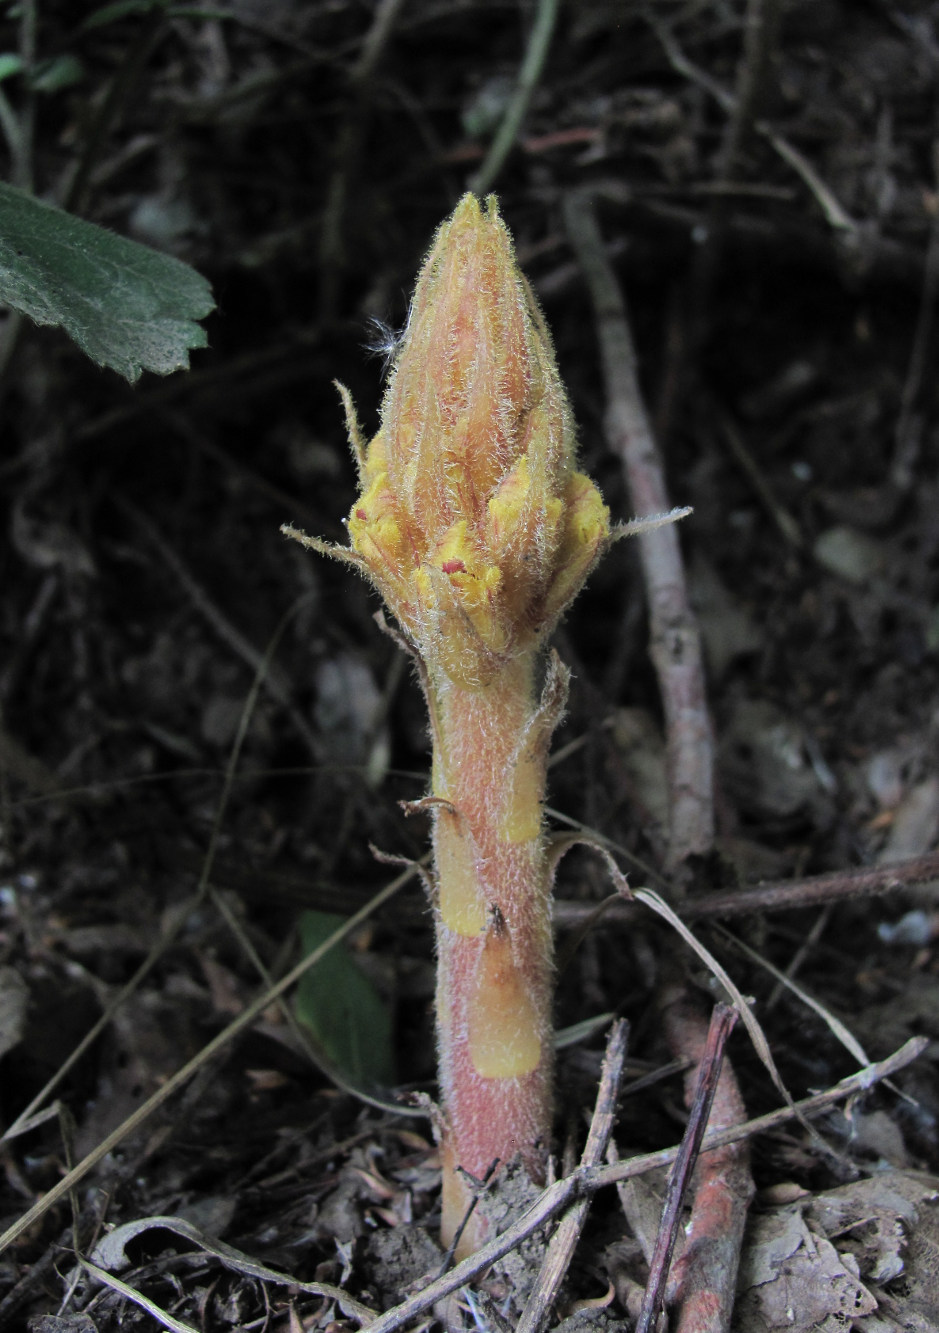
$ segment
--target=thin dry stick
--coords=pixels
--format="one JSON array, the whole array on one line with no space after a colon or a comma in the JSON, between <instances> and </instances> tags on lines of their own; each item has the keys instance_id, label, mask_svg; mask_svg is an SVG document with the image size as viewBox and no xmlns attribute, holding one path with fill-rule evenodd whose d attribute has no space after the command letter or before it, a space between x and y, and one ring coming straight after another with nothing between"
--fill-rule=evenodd
<instances>
[{"instance_id":1,"label":"thin dry stick","mask_svg":"<svg viewBox=\"0 0 939 1333\"><path fill-rule=\"evenodd\" d=\"M544 66L556 22L559 0L539 0L534 23L516 86L498 130L480 168L470 179L467 188L478 194L486 194L491 188L516 140Z\"/></svg>"},{"instance_id":2,"label":"thin dry stick","mask_svg":"<svg viewBox=\"0 0 939 1333\"><path fill-rule=\"evenodd\" d=\"M923 283L920 304L907 372L903 387L895 434L894 453L890 470L891 483L905 494L914 483L913 464L919 443L917 431L913 430L915 405L919 394L926 366L939 282L939 208L934 196L930 206L932 213L930 233L925 257ZM934 170L939 176L939 152L934 143Z\"/></svg>"},{"instance_id":3,"label":"thin dry stick","mask_svg":"<svg viewBox=\"0 0 939 1333\"><path fill-rule=\"evenodd\" d=\"M782 995L787 990L822 1019L833 1035L857 1061L860 1066L868 1065L870 1059L863 1047L847 1026L816 999L794 981L792 964L785 973L776 968L769 960L718 924L715 930L728 944L737 949L777 979L774 995Z\"/></svg>"},{"instance_id":4,"label":"thin dry stick","mask_svg":"<svg viewBox=\"0 0 939 1333\"><path fill-rule=\"evenodd\" d=\"M658 1315L664 1306L667 1278L678 1235L681 1211L711 1112L718 1085L726 1042L736 1021L736 1010L719 1002L713 1010L703 1055L697 1072L688 1125L668 1180L660 1225L650 1263L650 1272L636 1328L636 1333L652 1333Z\"/></svg>"},{"instance_id":5,"label":"thin dry stick","mask_svg":"<svg viewBox=\"0 0 939 1333\"><path fill-rule=\"evenodd\" d=\"M754 129L771 144L775 151L799 176L812 194L833 231L854 241L858 235L858 226L804 156L787 140L774 131L766 121L761 120L754 123ZM704 71L687 58L669 28L648 11L645 17L656 33L674 70L707 91L727 113L732 113L736 104L736 98Z\"/></svg>"},{"instance_id":6,"label":"thin dry stick","mask_svg":"<svg viewBox=\"0 0 939 1333\"><path fill-rule=\"evenodd\" d=\"M124 497L117 497L117 505L134 526L145 534L156 549L165 565L181 584L197 609L219 636L243 662L257 672L263 669L262 682L265 690L287 713L315 762L320 758L316 737L291 696L290 686L284 673L270 664L266 658L227 617L198 582L150 518Z\"/></svg>"},{"instance_id":7,"label":"thin dry stick","mask_svg":"<svg viewBox=\"0 0 939 1333\"><path fill-rule=\"evenodd\" d=\"M678 1308L673 1333L726 1333L732 1316L742 1240L748 1208L755 1191L749 1165L749 1144L745 1140L702 1155L697 1167L693 1209L685 1231L683 1249L670 1274L668 1300ZM707 1063L710 1033L696 1002L692 1000L682 974L672 999L666 993L664 1012L666 1033L674 1054L692 1058L695 1066L685 1074L686 1103L694 1103L696 1071ZM744 1122L747 1113L731 1066L725 1062L718 1079L711 1111L711 1123L717 1131Z\"/></svg>"},{"instance_id":8,"label":"thin dry stick","mask_svg":"<svg viewBox=\"0 0 939 1333\"><path fill-rule=\"evenodd\" d=\"M668 1166L676 1159L680 1148L676 1146L601 1167L581 1168L550 1186L519 1220L471 1256L369 1325L369 1333L392 1333L471 1280L516 1247L575 1200L600 1188ZM711 1131L705 1137L701 1151L707 1152L776 1128L796 1117L808 1117L893 1075L917 1059L930 1045L927 1037L914 1037L887 1058L844 1079L827 1091L722 1131Z\"/></svg>"},{"instance_id":9,"label":"thin dry stick","mask_svg":"<svg viewBox=\"0 0 939 1333\"><path fill-rule=\"evenodd\" d=\"M775 14L779 0L748 0L743 35L743 48L737 68L736 91L728 116L714 168L714 180L717 188L709 206L704 243L697 250L691 271L691 351L700 343L705 323L714 277L721 265L725 242L730 198L729 188L734 180L742 150L753 127L753 121L768 60L769 48L775 28Z\"/></svg>"},{"instance_id":10,"label":"thin dry stick","mask_svg":"<svg viewBox=\"0 0 939 1333\"><path fill-rule=\"evenodd\" d=\"M800 940L799 946L783 972L775 970L770 963L769 968L777 978L777 984L766 1000L764 1013L769 1014L776 1008L788 987L797 995L812 1006L816 1004L794 981L795 976L801 971L806 961L816 948L826 930L831 919L833 908L832 904L826 904L818 914L806 936ZM716 929L729 939L735 938L719 924ZM865 1054L858 1062L865 1065L870 1060ZM763 958L755 951L750 951L763 963ZM825 1016L826 1012L819 1006Z\"/></svg>"},{"instance_id":11,"label":"thin dry stick","mask_svg":"<svg viewBox=\"0 0 939 1333\"><path fill-rule=\"evenodd\" d=\"M551 1240L540 1271L517 1326L516 1333L539 1333L550 1314L559 1289L568 1268L585 1222L590 1203L590 1199L581 1199L574 1204L561 1220ZM595 1108L581 1162L581 1169L602 1164L612 1131L617 1103L622 1081L628 1034L628 1024L619 1019L612 1027L607 1044Z\"/></svg>"},{"instance_id":12,"label":"thin dry stick","mask_svg":"<svg viewBox=\"0 0 939 1333\"><path fill-rule=\"evenodd\" d=\"M97 1282L107 1287L147 1312L160 1325L173 1333L197 1333L196 1329L190 1324L176 1318L163 1309L156 1303L132 1286L119 1278L85 1259L79 1256L78 1260L82 1269Z\"/></svg>"},{"instance_id":13,"label":"thin dry stick","mask_svg":"<svg viewBox=\"0 0 939 1333\"><path fill-rule=\"evenodd\" d=\"M359 58L348 74L353 101L336 137L335 166L329 183L323 217L319 252L323 313L332 315L337 299L345 252L343 237L350 185L357 171L373 94L375 72L396 24L404 0L380 0L371 26L365 37Z\"/></svg>"},{"instance_id":14,"label":"thin dry stick","mask_svg":"<svg viewBox=\"0 0 939 1333\"><path fill-rule=\"evenodd\" d=\"M130 422L144 419L154 410L180 401L191 402L204 393L212 394L228 386L234 386L239 396L250 398L261 390L268 391L272 383L279 386L309 376L308 353L322 342L323 333L319 323L292 330L289 336L246 353L228 357L215 366L191 370L184 376L170 377L164 382L136 393L126 402L106 410L75 429L71 437L72 443L93 439L126 426Z\"/></svg>"},{"instance_id":15,"label":"thin dry stick","mask_svg":"<svg viewBox=\"0 0 939 1333\"><path fill-rule=\"evenodd\" d=\"M70 172L71 177L61 197L61 207L70 212L86 214L89 199L91 176L103 153L109 136L117 126L126 105L140 89L146 67L158 43L172 29L164 8L158 5L153 7L140 24L130 45L125 51L103 97L91 112L90 121L82 137L83 147Z\"/></svg>"},{"instance_id":16,"label":"thin dry stick","mask_svg":"<svg viewBox=\"0 0 939 1333\"><path fill-rule=\"evenodd\" d=\"M161 417L170 429L184 439L193 447L272 502L281 511L291 513L294 518L312 522L319 522L319 514L314 506L306 503L299 494L287 492L266 477L254 467L239 459L220 445L217 441L195 425L191 416L170 406L161 408L157 406L153 415Z\"/></svg>"},{"instance_id":17,"label":"thin dry stick","mask_svg":"<svg viewBox=\"0 0 939 1333\"><path fill-rule=\"evenodd\" d=\"M798 522L777 499L756 460L744 442L743 436L730 414L722 410L715 402L711 404L728 449L747 477L759 499L784 539L797 550L804 549L805 543Z\"/></svg>"},{"instance_id":18,"label":"thin dry stick","mask_svg":"<svg viewBox=\"0 0 939 1333\"><path fill-rule=\"evenodd\" d=\"M939 851L888 865L852 869L789 881L780 881L719 893L682 903L678 915L686 921L792 910L868 895L879 895L917 885L939 880ZM554 906L554 921L563 928L569 928L599 917L618 924L638 919L639 907L623 901L621 895L615 894L597 904L558 900ZM596 841L603 846L609 845L607 840L597 837Z\"/></svg>"},{"instance_id":19,"label":"thin dry stick","mask_svg":"<svg viewBox=\"0 0 939 1333\"><path fill-rule=\"evenodd\" d=\"M714 834L713 791L713 743L706 705L701 644L697 624L688 600L678 537L673 524L638 533L651 625L651 652L661 688L666 721L670 798L668 863L677 867L690 855L710 851ZM662 466L638 383L635 354L624 300L616 275L606 256L589 191L567 194L564 212L570 239L582 268L596 312L607 404L605 423L609 446L622 463L635 511L640 518L669 511L670 503L664 486Z\"/></svg>"},{"instance_id":20,"label":"thin dry stick","mask_svg":"<svg viewBox=\"0 0 939 1333\"><path fill-rule=\"evenodd\" d=\"M682 905L682 915L689 918L718 917L740 914L745 911L773 911L800 908L849 897L883 893L916 884L939 880L939 851L889 865L853 869L791 881L772 882L752 888L713 895L698 902Z\"/></svg>"}]
</instances>

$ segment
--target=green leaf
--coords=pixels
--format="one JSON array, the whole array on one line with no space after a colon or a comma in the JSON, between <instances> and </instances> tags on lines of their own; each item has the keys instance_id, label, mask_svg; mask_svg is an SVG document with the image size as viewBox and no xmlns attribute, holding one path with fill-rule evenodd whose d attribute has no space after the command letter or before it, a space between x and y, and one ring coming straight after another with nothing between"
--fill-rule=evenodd
<instances>
[{"instance_id":1,"label":"green leaf","mask_svg":"<svg viewBox=\"0 0 939 1333\"><path fill-rule=\"evenodd\" d=\"M143 368L164 375L189 366L189 349L207 346L206 332L196 323L215 307L208 281L186 264L45 204L15 188L0 183L0 300L42 325L60 325L96 364L110 367L134 383Z\"/></svg>"},{"instance_id":2,"label":"green leaf","mask_svg":"<svg viewBox=\"0 0 939 1333\"><path fill-rule=\"evenodd\" d=\"M83 29L90 30L124 18L130 15L145 14L157 8L167 8L171 0L115 0L115 3L105 5L85 19L82 25Z\"/></svg>"},{"instance_id":3,"label":"green leaf","mask_svg":"<svg viewBox=\"0 0 939 1333\"><path fill-rule=\"evenodd\" d=\"M13 53L4 53L0 55L0 82L8 78L21 72L23 68L23 61L19 56Z\"/></svg>"},{"instance_id":4,"label":"green leaf","mask_svg":"<svg viewBox=\"0 0 939 1333\"><path fill-rule=\"evenodd\" d=\"M309 1030L329 1061L354 1082L390 1086L394 1081L391 1022L387 1006L344 946L340 944L332 949L299 982L296 999L296 1016ZM343 916L307 911L302 914L300 924L303 951L308 954L326 940L344 921Z\"/></svg>"},{"instance_id":5,"label":"green leaf","mask_svg":"<svg viewBox=\"0 0 939 1333\"><path fill-rule=\"evenodd\" d=\"M85 66L79 58L69 53L39 62L30 75L30 86L36 92L43 94L51 94L67 89L82 81L86 75Z\"/></svg>"}]
</instances>

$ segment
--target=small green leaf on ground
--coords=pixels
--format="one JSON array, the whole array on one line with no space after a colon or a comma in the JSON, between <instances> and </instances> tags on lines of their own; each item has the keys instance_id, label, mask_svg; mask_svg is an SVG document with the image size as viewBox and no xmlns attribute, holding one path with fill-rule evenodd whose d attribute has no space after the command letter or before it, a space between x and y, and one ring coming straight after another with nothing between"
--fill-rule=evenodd
<instances>
[{"instance_id":1,"label":"small green leaf on ground","mask_svg":"<svg viewBox=\"0 0 939 1333\"><path fill-rule=\"evenodd\" d=\"M133 383L144 369L163 375L189 366L189 349L206 346L206 332L196 323L215 307L208 281L185 263L52 207L15 188L0 183L0 300L41 325L60 325L96 364L112 368Z\"/></svg>"},{"instance_id":2,"label":"small green leaf on ground","mask_svg":"<svg viewBox=\"0 0 939 1333\"><path fill-rule=\"evenodd\" d=\"M21 72L23 68L23 61L18 55L11 53L2 53L0 56L0 82Z\"/></svg>"},{"instance_id":3,"label":"small green leaf on ground","mask_svg":"<svg viewBox=\"0 0 939 1333\"><path fill-rule=\"evenodd\" d=\"M73 54L68 53L38 62L30 76L30 85L35 92L46 94L53 94L74 86L86 77L86 69L81 60Z\"/></svg>"},{"instance_id":4,"label":"small green leaf on ground","mask_svg":"<svg viewBox=\"0 0 939 1333\"><path fill-rule=\"evenodd\" d=\"M106 4L86 18L81 25L83 29L88 30L122 19L131 15L144 14L158 8L168 8L172 0L115 0L115 3Z\"/></svg>"},{"instance_id":5,"label":"small green leaf on ground","mask_svg":"<svg viewBox=\"0 0 939 1333\"><path fill-rule=\"evenodd\" d=\"M360 969L344 945L340 944L328 952L299 982L296 999L296 1017L306 1026L329 1061L354 1082L390 1086L394 1081L391 1020L388 1007L364 972ZM332 914L308 911L302 914L300 923L303 952L308 955L344 923L344 917Z\"/></svg>"}]
</instances>

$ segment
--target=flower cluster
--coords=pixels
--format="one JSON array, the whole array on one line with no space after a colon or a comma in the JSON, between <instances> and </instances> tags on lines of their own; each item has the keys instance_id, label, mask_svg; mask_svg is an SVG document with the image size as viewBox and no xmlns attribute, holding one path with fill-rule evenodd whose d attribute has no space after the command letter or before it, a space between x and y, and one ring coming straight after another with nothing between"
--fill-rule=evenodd
<instances>
[{"instance_id":1,"label":"flower cluster","mask_svg":"<svg viewBox=\"0 0 939 1333\"><path fill-rule=\"evenodd\" d=\"M534 647L547 634L581 586L609 536L609 513L591 479L575 470L575 438L571 415L544 320L515 260L511 239L492 196L484 205L468 193L438 232L418 280L406 334L383 401L380 430L359 455L361 489L347 524L356 557L426 661L463 688L483 688L508 660Z\"/></svg>"}]
</instances>

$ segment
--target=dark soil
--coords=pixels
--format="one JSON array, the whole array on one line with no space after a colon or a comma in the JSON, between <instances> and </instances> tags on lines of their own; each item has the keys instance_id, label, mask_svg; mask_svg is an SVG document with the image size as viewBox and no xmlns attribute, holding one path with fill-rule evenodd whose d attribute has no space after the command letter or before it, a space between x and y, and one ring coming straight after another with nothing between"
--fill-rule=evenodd
<instances>
[{"instance_id":1,"label":"dark soil","mask_svg":"<svg viewBox=\"0 0 939 1333\"><path fill-rule=\"evenodd\" d=\"M422 699L366 585L280 536L284 521L339 542L355 486L334 379L348 384L369 432L377 421L387 331L402 327L414 277L430 238L477 170L523 56L533 6L489 0L405 0L376 52L374 0L222 0L212 7L40 5L38 56L76 58L76 82L34 96L36 192L60 203L81 166L76 212L188 260L211 280L219 305L189 372L128 386L51 329L4 327L0 528L0 1130L16 1120L134 977L132 989L45 1100L64 1110L1 1145L0 1230L9 1227L258 995L300 958L300 910L349 915L399 873L373 856L421 857L427 824L398 808L423 792L428 757ZM644 390L660 438L672 503L695 507L681 537L707 653L720 779L715 852L675 886L664 876L662 720L635 546L619 542L596 571L557 637L576 678L552 776L551 807L614 841L632 878L672 898L922 855L939 840L939 409L937 377L939 3L785 0L747 61L742 0L627 5L588 0L563 9L520 139L493 186L553 332L580 429L582 459L618 519L631 517L619 464L606 449L596 328L561 217L564 192L595 184L600 225L628 300ZM223 1049L0 1256L2 1327L93 1331L156 1326L151 1315L75 1266L114 1225L169 1215L302 1282L333 1282L372 1308L386 1308L436 1265L437 1166L429 1121L358 1100L325 1077L292 1017L292 997ZM733 931L849 1026L873 1060L923 1032L934 1046L888 1090L876 1090L820 1125L837 1154L824 1156L800 1127L753 1143L757 1187L827 1190L880 1166L938 1170L939 908L935 883L881 897L730 921ZM151 1226L129 1241L120 1277L177 1320L205 1330L324 1327L346 1316L333 1302L224 1263L180 1235ZM345 1081L433 1093L432 940L424 893L414 880L352 935L350 954L376 987L394 1030ZM632 1078L669 1063L653 1000L661 960L684 948L653 921L626 931L611 919L574 946L574 927L560 934L559 1029L615 1011L631 1020ZM824 1020L713 927L696 928L755 1004L793 1097L829 1085L857 1067ZM610 1291L609 1319L624 1328L629 1289L644 1273L612 1190L596 1206L557 1315ZM681 1137L681 1072L671 1072L624 1100L616 1139L621 1156ZM561 1053L556 1149L580 1153L602 1054L603 1028ZM611 892L601 861L576 852L560 868L558 898L589 905ZM779 1099L743 1036L731 1052L751 1114ZM737 152L726 160L728 114L710 84L750 100ZM254 678L270 652L241 748L235 749ZM0 85L18 113L31 101L18 75ZM19 21L7 14L1 50L18 50Z\"/></svg>"}]
</instances>

